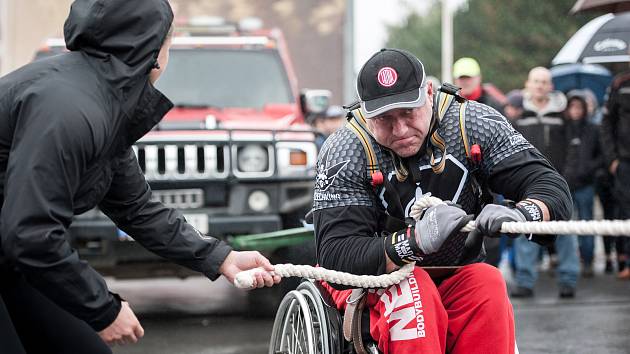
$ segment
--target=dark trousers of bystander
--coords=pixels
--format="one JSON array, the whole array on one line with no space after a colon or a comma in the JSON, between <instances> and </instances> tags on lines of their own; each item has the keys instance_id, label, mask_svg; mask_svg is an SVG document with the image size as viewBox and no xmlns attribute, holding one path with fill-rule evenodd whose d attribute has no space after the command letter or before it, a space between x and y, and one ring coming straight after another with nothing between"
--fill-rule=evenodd
<instances>
[{"instance_id":1,"label":"dark trousers of bystander","mask_svg":"<svg viewBox=\"0 0 630 354\"><path fill-rule=\"evenodd\" d=\"M615 178L615 194L618 204L618 219L630 219L630 189L627 188L630 183L630 160L621 160L618 166ZM625 255L626 269L619 275L625 279L630 279L630 255L630 239L626 237L625 240Z\"/></svg>"},{"instance_id":2,"label":"dark trousers of bystander","mask_svg":"<svg viewBox=\"0 0 630 354\"><path fill-rule=\"evenodd\" d=\"M0 322L1 354L34 354L45 353L72 354L76 353L111 354L111 350L88 324L65 311L47 298L34 288L21 276L13 271L0 269Z\"/></svg>"}]
</instances>

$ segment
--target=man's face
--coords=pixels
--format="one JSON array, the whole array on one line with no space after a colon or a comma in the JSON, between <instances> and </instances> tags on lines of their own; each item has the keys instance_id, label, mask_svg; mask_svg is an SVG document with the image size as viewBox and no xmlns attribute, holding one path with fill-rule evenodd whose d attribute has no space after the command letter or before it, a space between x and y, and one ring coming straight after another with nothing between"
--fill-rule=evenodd
<instances>
[{"instance_id":1,"label":"man's face","mask_svg":"<svg viewBox=\"0 0 630 354\"><path fill-rule=\"evenodd\" d=\"M412 156L419 151L428 133L430 123L432 115L432 101L433 101L431 84L429 83L427 89L427 93L426 102L424 106L416 108L397 108L383 113L373 118L367 120L368 127L378 143L393 151L398 155L402 157L407 157Z\"/></svg>"},{"instance_id":2,"label":"man's face","mask_svg":"<svg viewBox=\"0 0 630 354\"><path fill-rule=\"evenodd\" d=\"M529 94L535 99L541 99L546 98L553 88L551 77L551 73L547 69L541 68L537 68L532 70L529 74L525 87Z\"/></svg>"},{"instance_id":3,"label":"man's face","mask_svg":"<svg viewBox=\"0 0 630 354\"><path fill-rule=\"evenodd\" d=\"M585 115L584 106L579 100L575 99L574 99L569 102L569 104L567 108L567 113L568 117L572 120L581 120Z\"/></svg>"},{"instance_id":4,"label":"man's face","mask_svg":"<svg viewBox=\"0 0 630 354\"><path fill-rule=\"evenodd\" d=\"M467 96L472 94L481 84L481 76L462 76L455 79L455 85L461 88L462 95Z\"/></svg>"},{"instance_id":5,"label":"man's face","mask_svg":"<svg viewBox=\"0 0 630 354\"><path fill-rule=\"evenodd\" d=\"M171 45L171 37L169 36L164 42L163 46L160 49L158 56L157 61L160 67L159 69L152 69L150 73L150 81L153 85L156 82L162 73L166 68L168 64L169 58L169 52Z\"/></svg>"}]
</instances>

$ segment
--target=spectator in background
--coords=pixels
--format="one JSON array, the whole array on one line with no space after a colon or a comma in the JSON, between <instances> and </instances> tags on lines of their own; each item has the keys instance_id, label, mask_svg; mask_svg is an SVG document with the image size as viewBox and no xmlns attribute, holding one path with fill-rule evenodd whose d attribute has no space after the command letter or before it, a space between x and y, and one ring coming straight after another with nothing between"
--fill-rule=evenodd
<instances>
[{"instance_id":1,"label":"spectator in background","mask_svg":"<svg viewBox=\"0 0 630 354\"><path fill-rule=\"evenodd\" d=\"M600 167L595 174L595 186L594 184L595 193L598 197L602 206L604 219L609 220L616 219L618 214L617 205L613 192L614 178L607 169L602 160ZM620 255L622 260L618 263L618 268L621 272L625 267L625 237L609 236L603 236L603 240L605 256L605 274L612 274L614 270L612 252L614 247L618 260ZM580 90L585 94L587 105L589 121L595 126L600 126L602 121L603 109L598 104L597 96L589 89Z\"/></svg>"},{"instance_id":2,"label":"spectator in background","mask_svg":"<svg viewBox=\"0 0 630 354\"><path fill-rule=\"evenodd\" d=\"M627 184L630 180L630 71L618 75L614 78L610 88L608 99L604 107L601 128L601 142L605 163L609 171L614 177L614 184L613 191L618 203L618 219L630 219L630 189ZM627 265L630 257L630 249L627 237L625 243L625 252L618 255L620 270L617 278L630 280L630 270Z\"/></svg>"},{"instance_id":3,"label":"spectator in background","mask_svg":"<svg viewBox=\"0 0 630 354\"><path fill-rule=\"evenodd\" d=\"M507 102L503 108L505 117L511 122L512 122L522 117L523 111L523 94L521 90L516 89L509 92L506 96Z\"/></svg>"},{"instance_id":4,"label":"spectator in background","mask_svg":"<svg viewBox=\"0 0 630 354\"><path fill-rule=\"evenodd\" d=\"M543 67L536 67L530 71L525 86L523 98L523 114L521 118L513 122L516 129L542 153L547 157L556 169L563 166L565 161L565 129L563 115L566 105L566 97L560 92L554 91L550 71ZM514 297L530 297L534 295L533 288L537 279L537 269L536 265L541 247L530 242L524 237L520 237L515 240L514 246L516 253L516 286L510 294ZM579 261L577 255L577 236L558 236L554 244L558 255L557 279L559 284L559 297L564 298L574 297L579 271Z\"/></svg>"},{"instance_id":5,"label":"spectator in background","mask_svg":"<svg viewBox=\"0 0 630 354\"><path fill-rule=\"evenodd\" d=\"M346 112L342 107L335 105L331 105L324 114L317 115L313 115L311 119L309 119L309 123L316 131L316 143L318 150L319 150L328 136L344 125Z\"/></svg>"},{"instance_id":6,"label":"spectator in background","mask_svg":"<svg viewBox=\"0 0 630 354\"><path fill-rule=\"evenodd\" d=\"M479 64L475 59L468 57L462 57L453 64L453 76L455 85L461 88L460 94L467 99L472 100L491 106L501 113L503 113L501 104L496 100L483 88L482 81L481 70Z\"/></svg>"},{"instance_id":7,"label":"spectator in background","mask_svg":"<svg viewBox=\"0 0 630 354\"><path fill-rule=\"evenodd\" d=\"M590 121L586 92L582 90L572 90L567 95L567 107L564 113L565 119L566 138L565 142L566 148L565 163L561 171L567 182L571 191L574 204L574 219L585 220L593 220L594 185L596 172L602 163L598 132ZM583 262L582 277L593 277L594 236L583 236L578 238L580 254Z\"/></svg>"}]
</instances>

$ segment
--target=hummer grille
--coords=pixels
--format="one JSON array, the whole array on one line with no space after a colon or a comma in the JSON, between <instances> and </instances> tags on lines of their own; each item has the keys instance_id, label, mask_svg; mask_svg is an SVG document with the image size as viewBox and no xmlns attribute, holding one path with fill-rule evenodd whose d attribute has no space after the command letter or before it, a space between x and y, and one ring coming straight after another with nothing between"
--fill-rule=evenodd
<instances>
[{"instance_id":1,"label":"hummer grille","mask_svg":"<svg viewBox=\"0 0 630 354\"><path fill-rule=\"evenodd\" d=\"M157 145L139 144L133 147L138 159L140 166L148 181L165 180L180 180L222 178L227 176L229 172L229 148L226 146L200 143L198 144L169 144Z\"/></svg>"}]
</instances>

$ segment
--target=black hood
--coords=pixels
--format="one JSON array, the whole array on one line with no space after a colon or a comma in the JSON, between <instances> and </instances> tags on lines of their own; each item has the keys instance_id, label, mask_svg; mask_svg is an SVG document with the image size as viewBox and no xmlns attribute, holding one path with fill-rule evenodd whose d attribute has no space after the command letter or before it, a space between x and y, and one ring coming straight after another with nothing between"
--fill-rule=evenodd
<instances>
[{"instance_id":1,"label":"black hood","mask_svg":"<svg viewBox=\"0 0 630 354\"><path fill-rule=\"evenodd\" d=\"M173 13L167 0L76 0L72 5L69 15L64 26L64 35L67 48L71 51L80 51L99 59L100 64L107 66L100 72L118 88L133 86L136 79L143 78L148 79L148 74L156 62L159 51L166 37L173 20Z\"/></svg>"}]
</instances>

